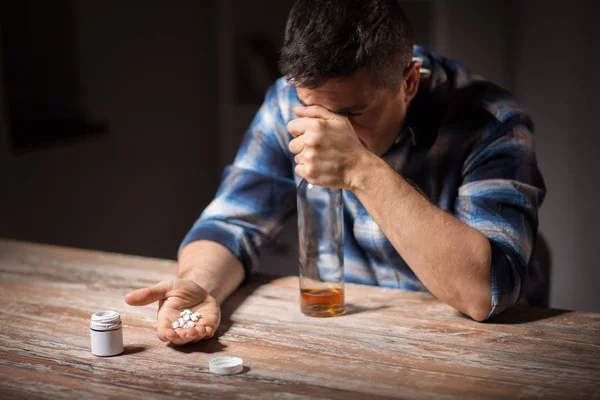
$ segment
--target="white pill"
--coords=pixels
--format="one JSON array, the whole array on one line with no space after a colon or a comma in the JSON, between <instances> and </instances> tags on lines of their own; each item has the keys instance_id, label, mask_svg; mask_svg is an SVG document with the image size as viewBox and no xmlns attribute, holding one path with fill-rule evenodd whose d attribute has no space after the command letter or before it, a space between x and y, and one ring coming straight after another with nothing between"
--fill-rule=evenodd
<instances>
[{"instance_id":1,"label":"white pill","mask_svg":"<svg viewBox=\"0 0 600 400\"><path fill-rule=\"evenodd\" d=\"M189 321L190 319L190 315L187 314L183 316L184 321Z\"/></svg>"},{"instance_id":2,"label":"white pill","mask_svg":"<svg viewBox=\"0 0 600 400\"><path fill-rule=\"evenodd\" d=\"M172 323L172 328L175 329L179 327L179 325L178 321L176 321Z\"/></svg>"},{"instance_id":3,"label":"white pill","mask_svg":"<svg viewBox=\"0 0 600 400\"><path fill-rule=\"evenodd\" d=\"M192 311L188 309L185 309L184 312L185 313L189 315L190 314L192 314Z\"/></svg>"},{"instance_id":4,"label":"white pill","mask_svg":"<svg viewBox=\"0 0 600 400\"><path fill-rule=\"evenodd\" d=\"M185 326L187 328L191 328L195 326L193 325L195 325L193 321L188 321Z\"/></svg>"},{"instance_id":5,"label":"white pill","mask_svg":"<svg viewBox=\"0 0 600 400\"><path fill-rule=\"evenodd\" d=\"M195 322L196 320L197 322L199 318L194 314L193 313L190 317L191 320Z\"/></svg>"},{"instance_id":6,"label":"white pill","mask_svg":"<svg viewBox=\"0 0 600 400\"><path fill-rule=\"evenodd\" d=\"M199 312L195 312L194 315L199 318L201 315Z\"/></svg>"},{"instance_id":7,"label":"white pill","mask_svg":"<svg viewBox=\"0 0 600 400\"><path fill-rule=\"evenodd\" d=\"M183 318L179 318L178 322L179 322L180 325L184 325L185 324L185 320Z\"/></svg>"}]
</instances>

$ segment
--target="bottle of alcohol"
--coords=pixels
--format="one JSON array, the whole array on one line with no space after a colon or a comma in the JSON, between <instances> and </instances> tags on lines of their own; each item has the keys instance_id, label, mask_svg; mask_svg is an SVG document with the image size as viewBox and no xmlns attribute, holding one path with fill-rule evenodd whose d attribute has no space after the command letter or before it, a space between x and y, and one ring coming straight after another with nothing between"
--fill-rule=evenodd
<instances>
[{"instance_id":1,"label":"bottle of alcohol","mask_svg":"<svg viewBox=\"0 0 600 400\"><path fill-rule=\"evenodd\" d=\"M306 180L302 180L298 186L297 191L298 220L299 236L299 268L301 303L301 310L304 314L315 317L327 317L343 315L345 311L344 294L344 267L343 263L344 255L342 190L338 189L328 189L310 184Z\"/></svg>"}]
</instances>

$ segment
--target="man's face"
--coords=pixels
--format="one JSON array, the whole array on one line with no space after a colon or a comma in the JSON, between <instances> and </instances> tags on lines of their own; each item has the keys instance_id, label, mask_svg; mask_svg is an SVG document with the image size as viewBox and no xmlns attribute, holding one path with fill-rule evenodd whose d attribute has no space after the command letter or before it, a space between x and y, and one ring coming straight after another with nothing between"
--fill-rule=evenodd
<instances>
[{"instance_id":1,"label":"man's face","mask_svg":"<svg viewBox=\"0 0 600 400\"><path fill-rule=\"evenodd\" d=\"M386 88L374 88L366 71L362 71L354 77L331 80L316 88L309 88L297 87L298 100L305 105L319 105L333 112L344 116L348 118L360 140L375 154L380 154L386 151L399 133L405 118L410 98L407 98L405 84L396 92Z\"/></svg>"}]
</instances>

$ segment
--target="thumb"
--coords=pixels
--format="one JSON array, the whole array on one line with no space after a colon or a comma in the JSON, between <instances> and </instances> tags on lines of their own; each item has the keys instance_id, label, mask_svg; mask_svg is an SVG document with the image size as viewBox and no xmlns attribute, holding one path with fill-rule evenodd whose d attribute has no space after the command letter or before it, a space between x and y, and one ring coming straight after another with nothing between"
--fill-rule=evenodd
<instances>
[{"instance_id":1,"label":"thumb","mask_svg":"<svg viewBox=\"0 0 600 400\"><path fill-rule=\"evenodd\" d=\"M126 294L125 299L126 303L133 306L142 306L150 304L154 302L162 300L167 297L167 293L171 290L173 282L169 280L163 281L152 287L139 289L133 291Z\"/></svg>"}]
</instances>

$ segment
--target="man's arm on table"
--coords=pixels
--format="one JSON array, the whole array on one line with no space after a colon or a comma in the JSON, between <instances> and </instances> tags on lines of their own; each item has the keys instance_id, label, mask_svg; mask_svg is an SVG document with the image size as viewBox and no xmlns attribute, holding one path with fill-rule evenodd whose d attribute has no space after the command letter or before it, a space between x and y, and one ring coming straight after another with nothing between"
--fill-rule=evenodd
<instances>
[{"instance_id":1,"label":"man's arm on table","mask_svg":"<svg viewBox=\"0 0 600 400\"><path fill-rule=\"evenodd\" d=\"M459 189L452 215L434 205L380 158L366 152L353 176L352 190L417 276L436 297L478 321L482 321L513 305L516 301L525 282L527 267L537 227L537 209L543 198L543 182L536 165L531 132L526 126L519 125L499 135L489 143L483 145L463 167L463 184Z\"/></svg>"},{"instance_id":2,"label":"man's arm on table","mask_svg":"<svg viewBox=\"0 0 600 400\"><path fill-rule=\"evenodd\" d=\"M139 289L126 295L126 302L131 305L142 306L158 301L159 305L157 334L160 339L179 345L212 337L219 326L221 317L220 306L242 281L257 268L260 247L274 242L286 219L293 215L296 205L295 184L288 152L283 144L289 136L282 121L279 103L279 98L285 95L277 92L277 87L273 86L268 91L264 102L246 133L233 164L226 168L217 194L184 238L178 257L178 279L164 281L150 288ZM203 315L194 327L180 329L171 325L185 308Z\"/></svg>"},{"instance_id":3,"label":"man's arm on table","mask_svg":"<svg viewBox=\"0 0 600 400\"><path fill-rule=\"evenodd\" d=\"M491 310L491 250L489 241L482 233L435 206L384 161L375 155L369 154L361 163L364 167L364 173L357 174L351 190L361 202L392 244L423 283L436 297L460 311L479 321L484 320Z\"/></svg>"},{"instance_id":4,"label":"man's arm on table","mask_svg":"<svg viewBox=\"0 0 600 400\"><path fill-rule=\"evenodd\" d=\"M184 279L189 279L199 284L221 304L231 295L244 279L245 274L244 269L240 261L226 248L222 245L213 241L201 240L192 242L181 249L179 256L177 273L179 278Z\"/></svg>"}]
</instances>

